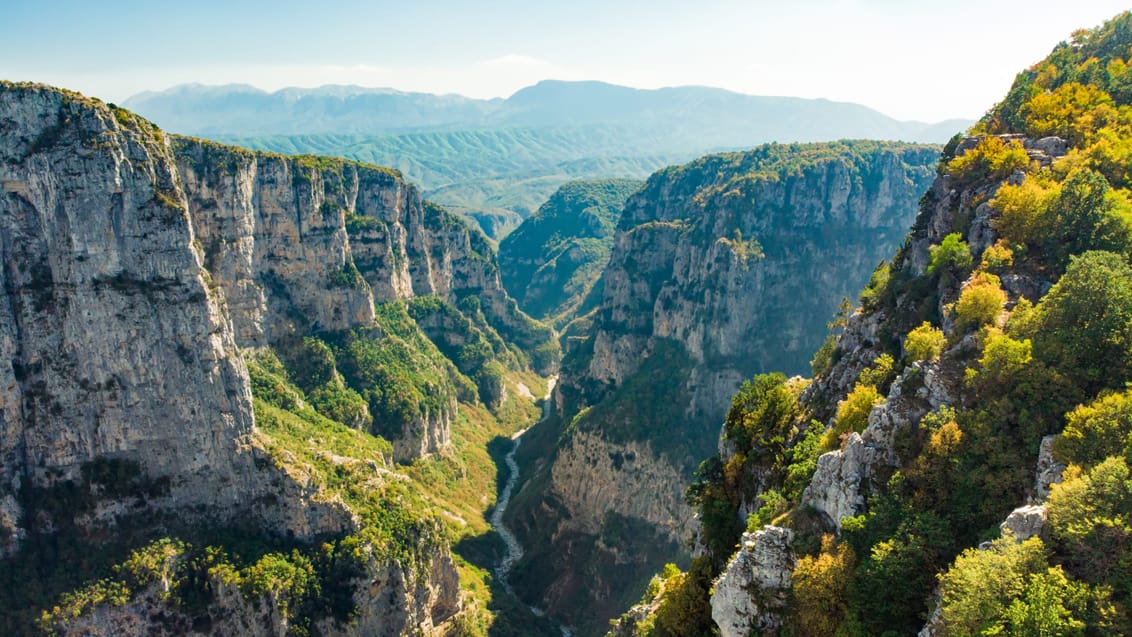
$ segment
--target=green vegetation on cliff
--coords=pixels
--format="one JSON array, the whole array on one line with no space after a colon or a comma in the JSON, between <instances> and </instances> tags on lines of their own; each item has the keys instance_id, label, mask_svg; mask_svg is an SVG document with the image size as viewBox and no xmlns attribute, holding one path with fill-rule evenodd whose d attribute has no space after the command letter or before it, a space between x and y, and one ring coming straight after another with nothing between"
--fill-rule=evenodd
<instances>
[{"instance_id":1,"label":"green vegetation on cliff","mask_svg":"<svg viewBox=\"0 0 1132 637\"><path fill-rule=\"evenodd\" d=\"M43 340L27 339L9 368L11 407L32 412L38 399L53 398L50 421L28 415L7 423L3 473L11 482L0 490L0 634L242 634L254 629L300 636L369 631L375 621L394 633L436 629L454 635L554 634L489 573L503 549L485 518L493 503L499 458L514 432L536 420L547 382L528 367L554 368L558 352L551 328L524 316L498 284L498 270L487 239L441 207L425 202L393 171L326 157L283 158L180 137L168 140L153 125L126 111L48 87L0 82L8 167L19 175L20 196L4 199L5 246L21 220L35 217L40 175L65 194L44 234L85 233L62 220L72 211L96 228L90 254L33 251L10 255L14 269L33 268L31 283L13 281L5 299L34 288L33 308ZM70 328L50 322L80 297L86 305L84 335L104 357L57 340ZM414 294L414 286L449 296L378 302ZM90 263L94 252L114 263L109 271ZM39 438L37 451L26 444L28 432ZM87 423L104 441L87 439ZM64 287L61 268L76 276ZM114 173L110 188L98 168ZM48 457L57 444L72 451ZM101 196L117 203L90 207ZM82 169L59 169L73 159ZM54 366L27 362L50 357Z\"/></svg>"},{"instance_id":2,"label":"green vegetation on cliff","mask_svg":"<svg viewBox=\"0 0 1132 637\"><path fill-rule=\"evenodd\" d=\"M1097 29L1076 32L1044 61L1019 75L1008 96L972 130L973 137L948 144L936 186L926 194L914 230L891 263L882 266L862 297L863 308L843 325L845 332L823 359L813 384L803 392L786 392L782 377L760 376L736 398L724 432L724 452L701 465L699 480L689 492L703 519L702 538L718 574L740 537L739 508L775 504L778 517L752 514L752 528L769 522L793 528L795 563L787 610L762 617L790 635L908 635L918 633L938 604L932 635L1126 635L1132 628L1132 510L1129 497L1132 431L1126 386L1132 381L1132 178L1126 168L1132 161L1132 14L1124 13ZM826 455L804 494L790 476L815 472L810 442L813 430L827 430ZM1012 510L1030 502L1043 508Z\"/></svg>"},{"instance_id":3,"label":"green vegetation on cliff","mask_svg":"<svg viewBox=\"0 0 1132 637\"><path fill-rule=\"evenodd\" d=\"M713 155L657 172L624 204L608 263L599 282L601 299L594 313L570 325L559 384L560 418L529 433L520 452L536 469L513 503L514 523L530 551L514 572L516 589L585 636L601 631L607 619L625 609L617 605L643 591L652 572L666 562L687 563L687 551L669 548L683 544L691 515L682 493L700 459L717 447L719 422L727 414L727 398L753 373L782 365L791 371L803 369L827 332L826 319L842 298L856 292L912 223L917 198L933 177L939 150L931 146L867 141L848 141L817 144L770 144L744 152ZM767 504L764 514L772 518L778 507ZM688 585L708 589L693 577ZM597 568L612 559L616 566Z\"/></svg>"},{"instance_id":4,"label":"green vegetation on cliff","mask_svg":"<svg viewBox=\"0 0 1132 637\"><path fill-rule=\"evenodd\" d=\"M504 286L525 312L537 318L550 320L559 327L592 309L599 300L600 290L592 290L608 259L617 222L626 199L644 183L633 180L570 181L562 186L530 217L517 229L500 242L498 256Z\"/></svg>"}]
</instances>

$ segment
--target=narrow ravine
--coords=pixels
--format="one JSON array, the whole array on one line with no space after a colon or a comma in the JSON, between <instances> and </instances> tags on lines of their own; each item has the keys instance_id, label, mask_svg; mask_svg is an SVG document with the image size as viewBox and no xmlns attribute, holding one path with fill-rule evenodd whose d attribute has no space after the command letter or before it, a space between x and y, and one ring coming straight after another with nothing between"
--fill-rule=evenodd
<instances>
[{"instance_id":1,"label":"narrow ravine","mask_svg":"<svg viewBox=\"0 0 1132 637\"><path fill-rule=\"evenodd\" d=\"M519 478L519 470L515 457L521 443L522 436L529 427L515 433L512 437L513 446L504 459L508 469L507 481L498 497L496 506L490 517L490 523L503 540L507 550L494 572L508 593L514 595L509 579L510 572L516 563L522 558L524 551L522 546L511 530L505 525L504 516ZM550 410L550 398L557 380L557 376L551 376L548 381L540 422L548 417ZM572 632L568 627L559 625L563 637L572 637ZM527 605L531 612L540 617L545 614L542 609Z\"/></svg>"},{"instance_id":2,"label":"narrow ravine","mask_svg":"<svg viewBox=\"0 0 1132 637\"><path fill-rule=\"evenodd\" d=\"M514 565L523 556L523 548L517 539L504 522L503 518L519 476L518 467L515 456L521 442L521 436L527 429L518 432L512 436L513 444L512 448L504 458L509 471L507 481L497 500L497 504L490 518L490 522L505 543L507 551L495 570L497 576L509 592L513 593L509 581L509 574Z\"/></svg>"}]
</instances>

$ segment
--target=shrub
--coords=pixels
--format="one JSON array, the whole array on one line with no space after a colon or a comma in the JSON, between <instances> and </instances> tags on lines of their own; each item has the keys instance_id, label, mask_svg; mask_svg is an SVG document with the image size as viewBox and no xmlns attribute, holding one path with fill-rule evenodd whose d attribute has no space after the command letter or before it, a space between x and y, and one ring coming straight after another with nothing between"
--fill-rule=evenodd
<instances>
[{"instance_id":1,"label":"shrub","mask_svg":"<svg viewBox=\"0 0 1132 637\"><path fill-rule=\"evenodd\" d=\"M817 377L827 373L834 363L834 358L837 348L837 335L830 333L817 351L811 361L811 370L814 377Z\"/></svg>"},{"instance_id":2,"label":"shrub","mask_svg":"<svg viewBox=\"0 0 1132 637\"><path fill-rule=\"evenodd\" d=\"M1052 486L1047 508L1052 537L1064 546L1072 558L1067 563L1083 578L1090 581L1104 581L1115 575L1123 576L1129 551L1128 543L1132 536L1132 477L1127 463L1123 457L1107 458L1086 473L1071 467L1063 477L1063 482Z\"/></svg>"},{"instance_id":3,"label":"shrub","mask_svg":"<svg viewBox=\"0 0 1132 637\"><path fill-rule=\"evenodd\" d=\"M865 369L860 373L859 382L873 387L882 392L887 390L895 375L895 362L893 358L890 354L884 353L876 358L873 362L871 366Z\"/></svg>"},{"instance_id":4,"label":"shrub","mask_svg":"<svg viewBox=\"0 0 1132 637\"><path fill-rule=\"evenodd\" d=\"M1030 159L1022 144L1016 140L1005 141L1001 138L987 135L983 137L974 148L948 162L947 168L952 177L961 183L970 183L986 179L1002 180L1009 176L1016 170L1021 170L1029 167Z\"/></svg>"},{"instance_id":5,"label":"shrub","mask_svg":"<svg viewBox=\"0 0 1132 637\"><path fill-rule=\"evenodd\" d=\"M296 344L280 348L280 353L286 363L290 378L294 384L305 392L309 392L332 381L336 376L336 362L334 354L330 347L324 342L315 337L305 337Z\"/></svg>"},{"instance_id":6,"label":"shrub","mask_svg":"<svg viewBox=\"0 0 1132 637\"><path fill-rule=\"evenodd\" d=\"M821 542L821 553L816 556L805 556L798 559L792 574L792 585L793 600L791 624L799 637L823 637L835 634L845 618L848 608L847 587L856 562L855 554L847 543L837 543L832 535L823 535Z\"/></svg>"},{"instance_id":7,"label":"shrub","mask_svg":"<svg viewBox=\"0 0 1132 637\"><path fill-rule=\"evenodd\" d=\"M773 522L777 517L789 509L789 503L779 491L770 489L759 495L759 500L763 503L756 512L749 514L746 528L747 532L754 532Z\"/></svg>"},{"instance_id":8,"label":"shrub","mask_svg":"<svg viewBox=\"0 0 1132 637\"><path fill-rule=\"evenodd\" d=\"M973 262L973 257L967 244L963 241L960 233L951 233L945 237L939 246L930 246L930 261L927 267L928 274L937 275L946 280L955 280L966 275Z\"/></svg>"},{"instance_id":9,"label":"shrub","mask_svg":"<svg viewBox=\"0 0 1132 637\"><path fill-rule=\"evenodd\" d=\"M993 382L1008 383L1012 377L1024 369L1032 360L1032 345L1030 339L1016 340L993 328L988 332L984 342L983 354L978 362L978 370L967 369L968 379L977 379L983 383Z\"/></svg>"},{"instance_id":10,"label":"shrub","mask_svg":"<svg viewBox=\"0 0 1132 637\"><path fill-rule=\"evenodd\" d=\"M1106 250L1127 255L1131 243L1128 222L1117 213L1118 201L1111 194L1111 188L1104 176L1087 168L1073 170L1063 182L1058 197L1051 202L1048 213L1047 232L1044 240L1047 253L1058 268L1065 267L1071 256L1090 250Z\"/></svg>"},{"instance_id":11,"label":"shrub","mask_svg":"<svg viewBox=\"0 0 1132 637\"><path fill-rule=\"evenodd\" d=\"M1046 233L1043 225L1052 202L1060 195L1060 185L1030 176L1019 185L1003 184L989 204L1000 213L994 225L1001 234L1013 244L1019 246L1038 243Z\"/></svg>"},{"instance_id":12,"label":"shrub","mask_svg":"<svg viewBox=\"0 0 1132 637\"><path fill-rule=\"evenodd\" d=\"M1122 256L1113 253L1096 251L1073 257L1064 275L1033 310L1034 317L1026 322L1034 338L1033 351L1036 358L1050 365L1074 382L1086 395L1095 393L1101 389L1123 387L1132 372L1132 268Z\"/></svg>"},{"instance_id":13,"label":"shrub","mask_svg":"<svg viewBox=\"0 0 1132 637\"><path fill-rule=\"evenodd\" d=\"M868 424L868 415L876 405L882 403L884 399L874 386L858 383L846 398L840 402L836 414L835 426L827 432L822 445L823 450L831 450L836 448L841 436L853 432L862 432Z\"/></svg>"},{"instance_id":14,"label":"shrub","mask_svg":"<svg viewBox=\"0 0 1132 637\"><path fill-rule=\"evenodd\" d=\"M874 310L880 307L885 296L888 292L892 271L891 267L887 261L882 261L872 274L868 283L859 296L862 308L866 310Z\"/></svg>"},{"instance_id":15,"label":"shrub","mask_svg":"<svg viewBox=\"0 0 1132 637\"><path fill-rule=\"evenodd\" d=\"M781 459L783 451L794 431L793 424L797 406L797 398L788 384L785 376L780 373L757 375L742 385L738 393L733 397L732 404L724 423L724 438L735 441L737 449L755 458L771 462Z\"/></svg>"},{"instance_id":16,"label":"shrub","mask_svg":"<svg viewBox=\"0 0 1132 637\"><path fill-rule=\"evenodd\" d=\"M655 615L655 627L652 633L655 637L674 637L678 635L709 635L715 630L715 623L711 618L709 601L713 574L710 562L701 558L693 561L687 573L672 576L666 579L663 597Z\"/></svg>"},{"instance_id":17,"label":"shrub","mask_svg":"<svg viewBox=\"0 0 1132 637\"><path fill-rule=\"evenodd\" d=\"M1013 265L1013 252L1006 242L1000 239L993 245L985 249L983 253L980 265L980 269L989 272L1000 272Z\"/></svg>"},{"instance_id":18,"label":"shrub","mask_svg":"<svg viewBox=\"0 0 1132 637\"><path fill-rule=\"evenodd\" d=\"M1087 618L1093 627L1102 629L1107 623L1103 616L1113 614L1106 590L1093 588L1068 578L1060 566L1051 568L1047 565L1044 544L1036 537L1019 543L1009 536L993 542L989 550L968 549L959 556L948 571L941 576L941 617L946 635L1083 635Z\"/></svg>"},{"instance_id":19,"label":"shrub","mask_svg":"<svg viewBox=\"0 0 1132 637\"><path fill-rule=\"evenodd\" d=\"M965 331L993 323L1004 308L1007 298L1006 294L1001 288L997 277L993 275L984 273L979 275L964 288L955 306L956 318L956 328Z\"/></svg>"},{"instance_id":20,"label":"shrub","mask_svg":"<svg viewBox=\"0 0 1132 637\"><path fill-rule=\"evenodd\" d=\"M1037 138L1055 135L1066 139L1074 146L1081 144L1099 128L1117 118L1112 99L1107 93L1096 87L1069 81L1052 91L1037 94L1022 107L1021 113L1024 118L1027 135Z\"/></svg>"},{"instance_id":21,"label":"shrub","mask_svg":"<svg viewBox=\"0 0 1132 637\"><path fill-rule=\"evenodd\" d=\"M1132 392L1126 391L1100 398L1089 404L1079 406L1067 415L1067 424L1063 432L1055 441L1055 454L1062 462L1077 464L1087 468L1096 465L1111 456L1117 456L1122 453L1132 432Z\"/></svg>"},{"instance_id":22,"label":"shrub","mask_svg":"<svg viewBox=\"0 0 1132 637\"><path fill-rule=\"evenodd\" d=\"M366 400L356 391L344 385L340 378L335 379L311 391L308 395L311 405L319 412L325 416L352 428L361 429L366 429L371 425L373 420L369 412Z\"/></svg>"},{"instance_id":23,"label":"shrub","mask_svg":"<svg viewBox=\"0 0 1132 637\"><path fill-rule=\"evenodd\" d=\"M944 333L925 321L918 327L909 332L905 341L904 348L909 359L914 361L925 360L934 360L940 356L943 350L946 340Z\"/></svg>"}]
</instances>

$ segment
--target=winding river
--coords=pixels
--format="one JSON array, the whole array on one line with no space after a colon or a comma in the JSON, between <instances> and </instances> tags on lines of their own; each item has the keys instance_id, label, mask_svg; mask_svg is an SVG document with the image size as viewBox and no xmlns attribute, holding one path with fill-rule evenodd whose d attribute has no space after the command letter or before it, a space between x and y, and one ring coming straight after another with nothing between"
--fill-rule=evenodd
<instances>
[{"instance_id":1,"label":"winding river","mask_svg":"<svg viewBox=\"0 0 1132 637\"><path fill-rule=\"evenodd\" d=\"M504 516L519 478L519 470L515 457L521 443L522 436L529 428L517 432L512 436L513 446L504 458L508 469L507 481L498 497L496 506L491 515L489 520L506 545L506 553L494 571L508 593L515 595L508 578L514 565L523 557L523 547L504 521ZM550 414L550 398L557 380L556 375L548 378L548 387L544 400L542 420ZM563 637L572 637L572 632L565 626L559 626ZM544 615L543 610L533 606L528 606L532 613L540 617Z\"/></svg>"}]
</instances>

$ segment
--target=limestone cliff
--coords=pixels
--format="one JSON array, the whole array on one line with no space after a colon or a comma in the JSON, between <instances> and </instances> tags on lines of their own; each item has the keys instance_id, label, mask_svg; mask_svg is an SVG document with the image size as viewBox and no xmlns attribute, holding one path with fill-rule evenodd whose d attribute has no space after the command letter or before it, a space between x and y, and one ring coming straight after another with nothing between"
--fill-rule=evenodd
<instances>
[{"instance_id":1,"label":"limestone cliff","mask_svg":"<svg viewBox=\"0 0 1132 637\"><path fill-rule=\"evenodd\" d=\"M375 301L433 294L457 302L475 296L485 319L530 352L551 341L549 332L521 314L499 284L499 274L483 237L427 202L393 172L343 161L255 154L189 139L171 138L131 113L76 94L37 85L4 83L0 83L0 359L0 553L13 568L31 550L30 564L60 550L105 542L107 557L164 533L226 529L268 543L353 538L354 572L352 616L323 626L323 634L414 634L431 632L459 609L457 578L445 537L393 490L405 476L387 477L385 448L376 448L362 461L331 454L366 486L371 510L401 517L375 533L373 516L329 489L315 471L327 449L300 459L258 423L244 354L309 334L384 327L375 324ZM288 613L255 599L254 586L228 596L219 585L209 593L223 617L180 616L165 592L87 606L56 628L75 634L227 634L254 629L273 634L285 632ZM450 412L409 433L419 437L416 454L437 450L447 442ZM543 366L554 364L553 346L533 354ZM11 608L10 627L32 608Z\"/></svg>"},{"instance_id":2,"label":"limestone cliff","mask_svg":"<svg viewBox=\"0 0 1132 637\"><path fill-rule=\"evenodd\" d=\"M87 480L96 461L110 461L139 468L150 487L144 500L154 507L205 508L224 519L255 498L257 487L252 457L246 450L253 420L247 373L221 296L214 293L197 249L183 189L167 142L137 119L119 120L111 110L74 95L39 87L0 85L0 175L5 187L0 203L0 248L4 263L0 318L3 437L0 441L0 487L6 506L7 538L19 538L30 524L50 528L59 522L36 510L37 497L55 486ZM113 496L115 484L100 488Z\"/></svg>"},{"instance_id":3,"label":"limestone cliff","mask_svg":"<svg viewBox=\"0 0 1132 637\"><path fill-rule=\"evenodd\" d=\"M473 295L485 321L527 352L531 362L544 372L556 365L557 356L550 330L529 320L503 290L497 267L484 237L444 210L421 199L418 191L393 171L344 160L254 153L197 139L174 138L173 147L205 265L228 303L239 347L273 346L288 338L314 333L338 332L374 324L374 303L434 295L455 306ZM456 406L454 399L407 424L392 437L400 461L445 448Z\"/></svg>"},{"instance_id":4,"label":"limestone cliff","mask_svg":"<svg viewBox=\"0 0 1132 637\"><path fill-rule=\"evenodd\" d=\"M568 351L556 397L565 433L528 492L517 497L516 522L529 533L527 545L559 551L555 539L574 534L601 535L599 553L650 555L640 561L655 566L674 555L654 550L669 542L678 547L689 535L691 512L683 502L683 489L696 463L714 449L720 421L739 383L757 371L779 368L801 372L826 333L826 324L841 298L854 294L903 235L914 216L917 199L930 180L937 150L929 147L876 143L842 143L819 145L767 146L748 152L713 156L657 173L625 204L609 264L602 276L603 294L589 337ZM585 600L586 610L571 615L579 601L554 592L571 589L572 574L558 572L559 581L532 582L526 593L571 621L610 612L609 598ZM612 517L647 526L663 541L647 549L595 530L596 521ZM624 572L620 590L630 590L643 578ZM597 481L574 469L583 466L597 472ZM532 550L527 567L544 556Z\"/></svg>"}]
</instances>

